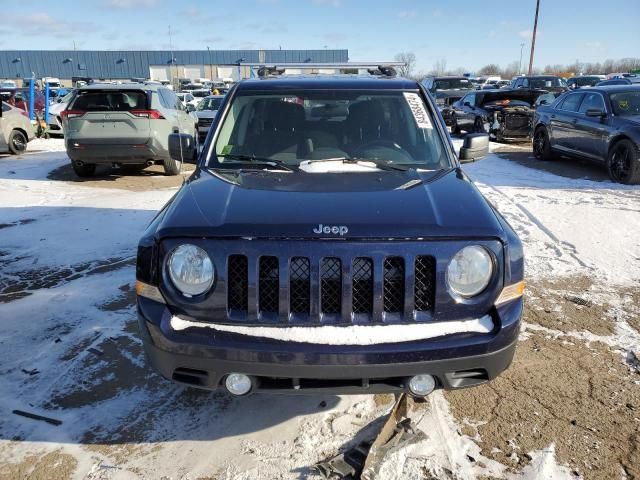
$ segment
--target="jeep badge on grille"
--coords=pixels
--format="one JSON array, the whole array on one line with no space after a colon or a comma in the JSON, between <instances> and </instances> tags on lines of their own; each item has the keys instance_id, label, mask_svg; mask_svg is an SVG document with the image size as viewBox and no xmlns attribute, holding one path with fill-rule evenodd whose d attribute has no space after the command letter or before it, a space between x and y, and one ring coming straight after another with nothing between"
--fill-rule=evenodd
<instances>
[{"instance_id":1,"label":"jeep badge on grille","mask_svg":"<svg viewBox=\"0 0 640 480\"><path fill-rule=\"evenodd\" d=\"M343 236L348 233L348 228L345 226L331 226L320 224L315 228L313 228L313 232L317 234L331 234Z\"/></svg>"}]
</instances>

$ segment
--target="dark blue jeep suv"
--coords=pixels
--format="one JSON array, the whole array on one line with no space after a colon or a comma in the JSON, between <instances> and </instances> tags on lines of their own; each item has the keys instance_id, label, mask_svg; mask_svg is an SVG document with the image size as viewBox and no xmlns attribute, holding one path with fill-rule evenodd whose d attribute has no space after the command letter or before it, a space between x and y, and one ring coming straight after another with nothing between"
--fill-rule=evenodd
<instances>
[{"instance_id":1,"label":"dark blue jeep suv","mask_svg":"<svg viewBox=\"0 0 640 480\"><path fill-rule=\"evenodd\" d=\"M138 247L136 292L140 329L148 360L166 379L211 390L222 386L236 396L256 392L312 393L317 392L348 393L408 392L422 397L436 388L452 389L473 386L491 380L508 367L514 354L523 307L523 252L520 240L500 214L486 201L460 167L461 162L483 157L489 147L486 134L467 135L459 160L433 100L419 83L395 77L388 67L367 76L288 76L269 69L260 78L240 82L229 92L211 128L195 172L149 225ZM191 136L176 133L170 137L171 156L178 159L194 145Z\"/></svg>"}]
</instances>

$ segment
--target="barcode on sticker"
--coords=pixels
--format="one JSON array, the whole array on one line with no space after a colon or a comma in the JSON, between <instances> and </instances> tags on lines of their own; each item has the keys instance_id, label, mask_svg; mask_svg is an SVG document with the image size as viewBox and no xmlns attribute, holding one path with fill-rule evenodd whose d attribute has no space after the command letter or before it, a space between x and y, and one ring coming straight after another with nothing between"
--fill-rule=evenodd
<instances>
[{"instance_id":1,"label":"barcode on sticker","mask_svg":"<svg viewBox=\"0 0 640 480\"><path fill-rule=\"evenodd\" d=\"M403 92L404 96L416 122L419 128L431 129L432 127L431 123L423 102L418 94L409 92Z\"/></svg>"}]
</instances>

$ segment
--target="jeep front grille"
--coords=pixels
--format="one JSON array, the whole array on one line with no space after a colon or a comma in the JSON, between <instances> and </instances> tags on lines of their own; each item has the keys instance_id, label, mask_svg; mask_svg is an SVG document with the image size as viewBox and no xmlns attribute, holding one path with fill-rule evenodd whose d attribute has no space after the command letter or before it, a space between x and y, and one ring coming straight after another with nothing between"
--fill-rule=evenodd
<instances>
[{"instance_id":1,"label":"jeep front grille","mask_svg":"<svg viewBox=\"0 0 640 480\"><path fill-rule=\"evenodd\" d=\"M247 257L242 255L230 255L228 262L228 281L227 298L229 310L233 310L246 311L248 307L248 272Z\"/></svg>"},{"instance_id":2,"label":"jeep front grille","mask_svg":"<svg viewBox=\"0 0 640 480\"><path fill-rule=\"evenodd\" d=\"M278 314L279 310L279 263L277 257L269 256L260 257L258 290L259 292L259 311Z\"/></svg>"},{"instance_id":3,"label":"jeep front grille","mask_svg":"<svg viewBox=\"0 0 640 480\"><path fill-rule=\"evenodd\" d=\"M260 323L392 323L418 321L428 319L435 306L435 276L436 264L433 256L393 256L384 258L360 257L347 258L329 257L314 258L298 256L287 258L272 256L262 256L253 259L246 256L233 254L228 257L227 284L227 307L230 320L256 321Z\"/></svg>"}]
</instances>

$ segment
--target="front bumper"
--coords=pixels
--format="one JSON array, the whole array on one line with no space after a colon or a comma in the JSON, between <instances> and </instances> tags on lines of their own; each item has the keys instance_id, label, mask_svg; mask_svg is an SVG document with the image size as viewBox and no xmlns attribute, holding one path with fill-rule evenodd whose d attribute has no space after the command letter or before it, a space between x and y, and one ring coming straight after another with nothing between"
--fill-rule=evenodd
<instances>
[{"instance_id":1,"label":"front bumper","mask_svg":"<svg viewBox=\"0 0 640 480\"><path fill-rule=\"evenodd\" d=\"M439 388L456 389L479 385L495 378L510 365L515 351L523 307L522 298L494 309L492 313L495 329L491 334L460 334L420 341L391 344L359 346L337 346L294 343L213 331L205 328L190 328L178 331L172 329L170 323L171 315L166 305L138 296L137 306L140 331L148 361L163 377L181 383L207 389L215 389L221 386L226 375L235 372L252 376L257 380L254 391L277 393L329 393L333 394L407 392L407 377L426 372L436 377Z\"/></svg>"}]
</instances>

